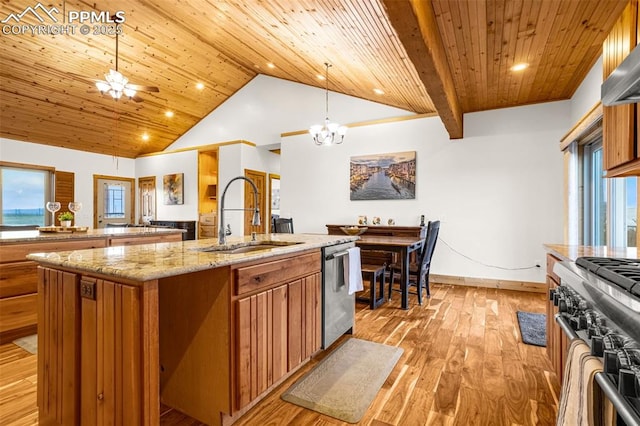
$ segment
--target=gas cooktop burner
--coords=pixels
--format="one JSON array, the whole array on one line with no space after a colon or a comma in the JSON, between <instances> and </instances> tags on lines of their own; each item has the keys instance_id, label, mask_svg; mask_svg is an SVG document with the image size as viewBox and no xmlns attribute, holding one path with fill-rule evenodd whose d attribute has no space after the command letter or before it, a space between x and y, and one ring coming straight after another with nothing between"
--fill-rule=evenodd
<instances>
[{"instance_id":1,"label":"gas cooktop burner","mask_svg":"<svg viewBox=\"0 0 640 426\"><path fill-rule=\"evenodd\" d=\"M636 259L616 258L590 257L581 257L576 260L576 264L581 267L618 286L635 295L640 296L640 260Z\"/></svg>"}]
</instances>

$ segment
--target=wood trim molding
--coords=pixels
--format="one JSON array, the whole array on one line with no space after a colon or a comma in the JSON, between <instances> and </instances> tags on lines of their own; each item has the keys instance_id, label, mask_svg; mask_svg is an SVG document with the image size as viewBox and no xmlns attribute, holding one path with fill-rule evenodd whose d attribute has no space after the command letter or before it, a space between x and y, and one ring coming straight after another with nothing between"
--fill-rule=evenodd
<instances>
[{"instance_id":1,"label":"wood trim molding","mask_svg":"<svg viewBox=\"0 0 640 426\"><path fill-rule=\"evenodd\" d=\"M463 137L463 117L462 108L458 99L452 74L449 65L442 37L438 29L438 24L433 7L432 2L420 0L382 0L390 22L427 91L451 139L458 139Z\"/></svg>"},{"instance_id":2,"label":"wood trim molding","mask_svg":"<svg viewBox=\"0 0 640 426\"><path fill-rule=\"evenodd\" d=\"M563 151L574 141L579 139L587 135L601 123L603 112L603 107L600 101L598 101L572 128L560 141L560 150Z\"/></svg>"},{"instance_id":3,"label":"wood trim molding","mask_svg":"<svg viewBox=\"0 0 640 426\"><path fill-rule=\"evenodd\" d=\"M440 284L457 285L475 287L491 288L530 292L541 293L547 293L547 284L544 282L540 283L536 282L516 281L494 279L467 277L440 275L431 274L430 277L431 282Z\"/></svg>"},{"instance_id":4,"label":"wood trim molding","mask_svg":"<svg viewBox=\"0 0 640 426\"><path fill-rule=\"evenodd\" d=\"M359 122L345 124L349 128L360 127L374 125L389 123L399 122L409 120L419 119L431 117L436 117L439 115L436 113L426 113L422 114L419 114L389 118L374 120ZM306 134L310 131L308 130L300 130L289 132L281 133L281 137L297 136L298 135Z\"/></svg>"},{"instance_id":5,"label":"wood trim molding","mask_svg":"<svg viewBox=\"0 0 640 426\"><path fill-rule=\"evenodd\" d=\"M55 172L55 168L53 167L36 165L24 163L16 163L4 161L0 161L0 166L3 167L10 167L26 169L43 170L53 172Z\"/></svg>"},{"instance_id":6,"label":"wood trim molding","mask_svg":"<svg viewBox=\"0 0 640 426\"><path fill-rule=\"evenodd\" d=\"M236 140L230 141L222 142L214 144L202 145L177 149L169 151L163 151L145 154L140 155L135 158L140 158L160 155L173 154L181 152L192 151L210 151L226 145L244 144L255 147L258 146L254 143L249 141L243 140Z\"/></svg>"}]
</instances>

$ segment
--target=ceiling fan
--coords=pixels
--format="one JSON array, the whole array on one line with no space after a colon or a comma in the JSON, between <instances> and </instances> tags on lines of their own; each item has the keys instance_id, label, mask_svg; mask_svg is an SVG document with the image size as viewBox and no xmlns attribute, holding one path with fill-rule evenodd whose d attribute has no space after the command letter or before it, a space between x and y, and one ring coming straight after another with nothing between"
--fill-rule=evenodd
<instances>
[{"instance_id":1,"label":"ceiling fan","mask_svg":"<svg viewBox=\"0 0 640 426\"><path fill-rule=\"evenodd\" d=\"M94 80L97 90L103 95L109 95L116 101L120 99L123 95L128 98L136 102L141 102L144 100L137 95L137 91L159 92L159 88L154 86L143 86L129 83L129 81L123 74L118 71L118 32L116 32L115 66L115 70L111 68L108 73L104 75L105 80ZM91 92L96 90L90 90Z\"/></svg>"}]
</instances>

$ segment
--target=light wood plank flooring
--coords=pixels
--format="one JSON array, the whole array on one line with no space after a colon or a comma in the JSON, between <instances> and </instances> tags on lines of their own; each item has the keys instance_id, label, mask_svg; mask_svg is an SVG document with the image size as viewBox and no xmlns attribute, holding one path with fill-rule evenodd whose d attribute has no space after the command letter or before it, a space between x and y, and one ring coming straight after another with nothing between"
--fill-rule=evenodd
<instances>
[{"instance_id":1,"label":"light wood plank flooring","mask_svg":"<svg viewBox=\"0 0 640 426\"><path fill-rule=\"evenodd\" d=\"M399 294L395 294L392 301L373 311L363 304L358 304L355 337L403 347L404 354L374 400L360 424L373 426L406 425L555 425L559 385L543 348L523 344L518 333L516 310L544 313L545 309L544 294L444 285L432 285L432 298L422 306L418 306L413 295L410 311L399 310ZM36 392L36 357L12 344L0 345L0 425L37 425ZM238 421L237 425L344 425L348 424L280 400L280 394L298 378L322 359L325 353L311 361ZM161 425L198 425L202 424L171 409L163 409Z\"/></svg>"}]
</instances>

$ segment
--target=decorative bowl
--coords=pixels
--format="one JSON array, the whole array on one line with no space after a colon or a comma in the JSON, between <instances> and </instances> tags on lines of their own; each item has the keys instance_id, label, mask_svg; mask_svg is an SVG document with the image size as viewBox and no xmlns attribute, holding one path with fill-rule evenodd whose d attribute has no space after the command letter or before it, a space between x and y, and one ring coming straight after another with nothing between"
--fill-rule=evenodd
<instances>
[{"instance_id":1,"label":"decorative bowl","mask_svg":"<svg viewBox=\"0 0 640 426\"><path fill-rule=\"evenodd\" d=\"M344 226L346 227L340 227L340 228L345 234L354 236L359 235L360 235L366 231L367 231L368 227L348 226Z\"/></svg>"}]
</instances>

